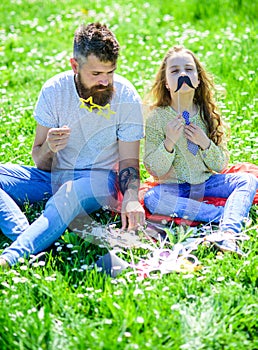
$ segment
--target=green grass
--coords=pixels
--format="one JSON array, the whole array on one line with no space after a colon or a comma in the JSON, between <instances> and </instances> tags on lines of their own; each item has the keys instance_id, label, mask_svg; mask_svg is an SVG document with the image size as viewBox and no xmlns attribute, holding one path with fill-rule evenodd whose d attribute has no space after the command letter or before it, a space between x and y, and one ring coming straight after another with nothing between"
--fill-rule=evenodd
<instances>
[{"instance_id":1,"label":"green grass","mask_svg":"<svg viewBox=\"0 0 258 350\"><path fill-rule=\"evenodd\" d=\"M256 224L257 220L257 206L253 206L251 210L253 221L249 234L251 239L243 244L243 249L249 254L247 258L239 259L229 254L217 255L213 248L199 247L196 254L203 266L202 270L193 274L170 273L159 279L147 279L141 282L134 279L128 281L124 275L116 279L105 277L97 271L87 269L105 250L80 239L75 234L66 232L59 242L51 251L45 266L35 265L29 268L27 260L8 272L0 272L0 350L108 349L202 349L253 350L258 348L257 325L257 257L258 249ZM219 101L224 119L231 125L231 140L229 144L232 164L247 161L257 164L257 140L258 120L256 111L257 97L257 2L249 0L215 0L125 1L74 1L3 0L0 13L0 39L1 145L0 154L2 163L11 162L33 165L30 152L34 137L35 123L32 114L41 87L45 80L69 67L74 29L81 23L95 21L106 22L116 34L121 46L121 53L117 72L131 80L143 98L148 90L163 56L170 46L179 43L194 51L214 76L216 83L225 89L226 93ZM42 210L28 205L24 207L31 221ZM0 250L9 241L0 233ZM107 213L102 213L97 218L105 222L109 220ZM142 180L148 176L142 167Z\"/></svg>"}]
</instances>

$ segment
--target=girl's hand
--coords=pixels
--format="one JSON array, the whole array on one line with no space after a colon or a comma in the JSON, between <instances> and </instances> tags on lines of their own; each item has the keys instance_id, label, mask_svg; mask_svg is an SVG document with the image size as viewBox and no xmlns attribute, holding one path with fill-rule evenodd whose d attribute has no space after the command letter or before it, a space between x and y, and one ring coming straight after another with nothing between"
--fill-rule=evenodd
<instances>
[{"instance_id":1,"label":"girl's hand","mask_svg":"<svg viewBox=\"0 0 258 350\"><path fill-rule=\"evenodd\" d=\"M189 125L185 125L185 130L184 130L186 138L193 142L194 143L200 146L202 150L208 149L210 145L210 140L203 130L199 127L198 126L191 123Z\"/></svg>"},{"instance_id":2,"label":"girl's hand","mask_svg":"<svg viewBox=\"0 0 258 350\"><path fill-rule=\"evenodd\" d=\"M172 150L174 145L175 145L182 134L184 129L184 123L183 119L179 114L178 116L169 122L166 127L166 135L165 144L167 149L167 145L172 147Z\"/></svg>"}]
</instances>

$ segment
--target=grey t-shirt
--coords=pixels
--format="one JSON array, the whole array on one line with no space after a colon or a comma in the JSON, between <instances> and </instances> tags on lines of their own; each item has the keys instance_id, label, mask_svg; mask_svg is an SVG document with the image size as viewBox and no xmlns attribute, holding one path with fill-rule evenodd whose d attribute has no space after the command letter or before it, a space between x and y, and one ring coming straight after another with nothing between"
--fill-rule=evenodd
<instances>
[{"instance_id":1,"label":"grey t-shirt","mask_svg":"<svg viewBox=\"0 0 258 350\"><path fill-rule=\"evenodd\" d=\"M110 108L111 112L107 109L91 112L83 108L76 89L74 81L74 74L72 70L56 75L45 83L40 93L34 113L34 117L39 124L48 128L56 128L66 125L71 128L71 133L67 146L56 154L55 170L68 169L72 170L81 169L110 169L117 170L117 164L119 159L118 146L118 139L127 142L131 142L139 140L144 136L142 109L140 97L131 83L121 76L114 74L114 82L115 92L110 103Z\"/></svg>"}]
</instances>

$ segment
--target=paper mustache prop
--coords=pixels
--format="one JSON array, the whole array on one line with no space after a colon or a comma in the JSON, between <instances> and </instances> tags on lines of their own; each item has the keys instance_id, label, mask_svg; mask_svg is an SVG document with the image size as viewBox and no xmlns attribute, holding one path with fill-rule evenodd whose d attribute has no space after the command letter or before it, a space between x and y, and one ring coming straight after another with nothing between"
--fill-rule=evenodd
<instances>
[{"instance_id":1,"label":"paper mustache prop","mask_svg":"<svg viewBox=\"0 0 258 350\"><path fill-rule=\"evenodd\" d=\"M194 89L194 87L191 82L190 78L187 76L181 76L178 78L178 82L177 89L173 92L177 92L182 86L184 82L185 83L190 87Z\"/></svg>"}]
</instances>

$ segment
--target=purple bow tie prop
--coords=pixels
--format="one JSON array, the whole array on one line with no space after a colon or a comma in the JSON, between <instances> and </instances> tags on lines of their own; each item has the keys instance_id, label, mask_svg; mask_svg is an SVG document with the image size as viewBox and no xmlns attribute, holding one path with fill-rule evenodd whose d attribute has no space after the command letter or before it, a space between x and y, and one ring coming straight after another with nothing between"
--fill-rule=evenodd
<instances>
[{"instance_id":1,"label":"purple bow tie prop","mask_svg":"<svg viewBox=\"0 0 258 350\"><path fill-rule=\"evenodd\" d=\"M190 151L195 157L197 153L199 148L198 145L189 140L187 140L188 148L189 152ZM188 111L184 111L183 110L182 115L185 120L186 125L189 125L190 123L190 116Z\"/></svg>"}]
</instances>

